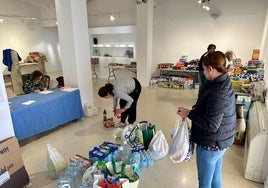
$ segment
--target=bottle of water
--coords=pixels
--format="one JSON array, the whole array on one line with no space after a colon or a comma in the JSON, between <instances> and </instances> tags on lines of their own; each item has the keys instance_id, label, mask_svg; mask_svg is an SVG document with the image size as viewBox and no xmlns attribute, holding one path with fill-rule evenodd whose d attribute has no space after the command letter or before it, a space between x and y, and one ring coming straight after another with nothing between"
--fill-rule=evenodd
<instances>
[{"instance_id":1,"label":"bottle of water","mask_svg":"<svg viewBox=\"0 0 268 188\"><path fill-rule=\"evenodd\" d=\"M154 164L154 158L152 153L149 149L148 151L148 157L149 155L148 160L148 166L153 166Z\"/></svg>"},{"instance_id":2,"label":"bottle of water","mask_svg":"<svg viewBox=\"0 0 268 188\"><path fill-rule=\"evenodd\" d=\"M114 157L114 161L117 162L122 161L123 151L123 146L122 145L120 146L119 147L116 152Z\"/></svg>"},{"instance_id":3,"label":"bottle of water","mask_svg":"<svg viewBox=\"0 0 268 188\"><path fill-rule=\"evenodd\" d=\"M92 185L89 183L80 183L79 188L92 188Z\"/></svg>"},{"instance_id":4,"label":"bottle of water","mask_svg":"<svg viewBox=\"0 0 268 188\"><path fill-rule=\"evenodd\" d=\"M144 150L143 152L142 150L140 160L140 164L141 168L145 168L148 166L147 157L147 156Z\"/></svg>"},{"instance_id":5,"label":"bottle of water","mask_svg":"<svg viewBox=\"0 0 268 188\"><path fill-rule=\"evenodd\" d=\"M140 169L140 153L139 152L135 152L131 154L131 158L130 161L131 166L135 167L134 168L134 172L139 173Z\"/></svg>"},{"instance_id":6,"label":"bottle of water","mask_svg":"<svg viewBox=\"0 0 268 188\"><path fill-rule=\"evenodd\" d=\"M131 147L127 142L126 140L122 146L123 153L122 158L123 163L126 164L130 164L130 161L132 149Z\"/></svg>"},{"instance_id":7,"label":"bottle of water","mask_svg":"<svg viewBox=\"0 0 268 188\"><path fill-rule=\"evenodd\" d=\"M69 179L61 177L59 177L57 181L57 183L56 188L71 188L72 184Z\"/></svg>"}]
</instances>

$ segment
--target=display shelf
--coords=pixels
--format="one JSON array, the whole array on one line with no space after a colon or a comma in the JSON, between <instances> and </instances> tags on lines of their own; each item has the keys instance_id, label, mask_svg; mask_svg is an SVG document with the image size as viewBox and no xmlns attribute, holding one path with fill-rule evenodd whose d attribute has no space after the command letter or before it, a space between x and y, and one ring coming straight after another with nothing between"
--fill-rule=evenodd
<instances>
[{"instance_id":1,"label":"display shelf","mask_svg":"<svg viewBox=\"0 0 268 188\"><path fill-rule=\"evenodd\" d=\"M124 45L111 45L105 44L107 45L93 45L92 48L92 55L95 56L112 57L118 57L133 58L134 56L134 48L130 46Z\"/></svg>"},{"instance_id":2,"label":"display shelf","mask_svg":"<svg viewBox=\"0 0 268 188\"><path fill-rule=\"evenodd\" d=\"M96 55L92 56L92 58L98 58L109 59L110 61L111 62L126 61L130 63L132 61L136 61L136 59L134 58L130 58L126 56L94 56Z\"/></svg>"},{"instance_id":3,"label":"display shelf","mask_svg":"<svg viewBox=\"0 0 268 188\"><path fill-rule=\"evenodd\" d=\"M92 57L98 57L100 62L99 66L96 70L98 77L102 78L106 78L110 75L106 67L111 63L116 63L129 64L134 61L136 61L136 52L135 48L136 34L136 26L114 26L110 27L105 27L89 28L90 44L90 53ZM118 76L126 76L129 71L125 71L121 68L118 72Z\"/></svg>"},{"instance_id":4,"label":"display shelf","mask_svg":"<svg viewBox=\"0 0 268 188\"><path fill-rule=\"evenodd\" d=\"M93 48L111 48L109 47L116 48L133 48L134 46L135 45L123 44L100 44L96 45L92 45Z\"/></svg>"}]
</instances>

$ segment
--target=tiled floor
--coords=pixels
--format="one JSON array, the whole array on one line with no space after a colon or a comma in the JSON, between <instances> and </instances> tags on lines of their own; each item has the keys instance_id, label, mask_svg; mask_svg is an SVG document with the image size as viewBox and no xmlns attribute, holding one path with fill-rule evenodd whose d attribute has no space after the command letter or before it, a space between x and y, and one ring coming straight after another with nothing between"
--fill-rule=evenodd
<instances>
[{"instance_id":1,"label":"tiled floor","mask_svg":"<svg viewBox=\"0 0 268 188\"><path fill-rule=\"evenodd\" d=\"M111 113L112 107L112 101L108 99L103 99L97 96L97 89L104 84L106 80L98 79L93 79L94 89L94 102L99 111L98 115L89 118L85 118L77 122L68 124L60 127L41 136L37 136L20 143L22 154L26 168L29 174L32 188L54 188L56 184L56 180L50 179L47 174L47 154L46 145L49 144L56 148L63 156L67 160L76 153L88 157L88 151L94 147L99 145L105 141L117 142L114 135L118 128L104 128L102 124L102 113L104 109ZM157 129L162 130L168 142L170 143L170 131L173 127L177 117L176 113L177 105L191 107L195 102L197 94L197 90L179 90L160 88L143 88L138 105L138 121L147 120L157 125ZM156 161L153 167L147 168L141 170L139 188L194 188L198 187L195 156L188 162L176 164L172 163L167 156L163 159ZM233 145L227 152L224 157L223 172L223 188L260 188L264 185L243 179L243 161L244 151L243 146Z\"/></svg>"}]
</instances>

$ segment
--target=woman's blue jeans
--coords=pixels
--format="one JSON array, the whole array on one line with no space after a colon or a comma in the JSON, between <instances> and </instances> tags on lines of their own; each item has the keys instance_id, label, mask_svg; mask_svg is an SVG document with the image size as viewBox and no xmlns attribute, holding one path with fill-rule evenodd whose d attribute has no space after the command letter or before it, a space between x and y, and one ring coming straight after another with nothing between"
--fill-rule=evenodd
<instances>
[{"instance_id":1,"label":"woman's blue jeans","mask_svg":"<svg viewBox=\"0 0 268 188\"><path fill-rule=\"evenodd\" d=\"M204 150L202 147L198 146L196 148L196 155L197 167L199 184L199 188L222 188L222 179L221 175L222 169L222 158L226 150L226 149L219 151L212 151Z\"/></svg>"}]
</instances>

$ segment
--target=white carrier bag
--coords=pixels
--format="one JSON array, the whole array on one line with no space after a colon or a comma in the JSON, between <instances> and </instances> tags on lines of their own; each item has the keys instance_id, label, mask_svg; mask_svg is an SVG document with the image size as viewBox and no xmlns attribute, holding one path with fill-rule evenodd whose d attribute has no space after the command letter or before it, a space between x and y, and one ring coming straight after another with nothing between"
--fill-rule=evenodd
<instances>
[{"instance_id":1,"label":"white carrier bag","mask_svg":"<svg viewBox=\"0 0 268 188\"><path fill-rule=\"evenodd\" d=\"M186 120L181 122L183 123L180 126L180 123L179 116L176 121L175 126L171 133L172 138L169 151L169 155L170 159L173 163L177 163L185 161L186 157L187 157L190 146L188 125Z\"/></svg>"}]
</instances>

